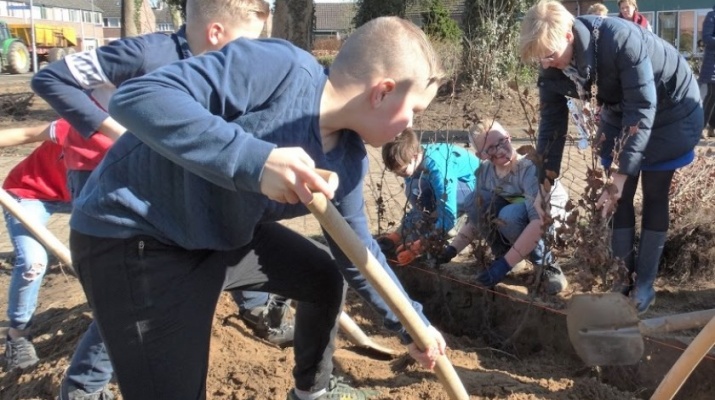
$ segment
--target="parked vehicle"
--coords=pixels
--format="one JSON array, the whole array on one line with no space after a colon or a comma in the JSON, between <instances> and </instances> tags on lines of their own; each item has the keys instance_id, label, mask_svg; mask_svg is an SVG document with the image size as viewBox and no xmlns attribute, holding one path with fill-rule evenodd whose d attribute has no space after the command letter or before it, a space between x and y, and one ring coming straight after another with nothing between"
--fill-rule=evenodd
<instances>
[{"instance_id":1,"label":"parked vehicle","mask_svg":"<svg viewBox=\"0 0 715 400\"><path fill-rule=\"evenodd\" d=\"M35 46L37 53L38 68L40 69L49 63L55 61L62 59L69 54L75 53L78 42L75 28L71 27L40 24L35 24ZM11 35L16 38L20 39L30 51L31 56L32 42L32 29L30 24L9 24L8 27Z\"/></svg>"},{"instance_id":2,"label":"parked vehicle","mask_svg":"<svg viewBox=\"0 0 715 400\"><path fill-rule=\"evenodd\" d=\"M27 47L22 41L17 38L12 36L6 22L0 21L0 71L12 74L20 74L27 73L31 67L31 61L30 54Z\"/></svg>"}]
</instances>

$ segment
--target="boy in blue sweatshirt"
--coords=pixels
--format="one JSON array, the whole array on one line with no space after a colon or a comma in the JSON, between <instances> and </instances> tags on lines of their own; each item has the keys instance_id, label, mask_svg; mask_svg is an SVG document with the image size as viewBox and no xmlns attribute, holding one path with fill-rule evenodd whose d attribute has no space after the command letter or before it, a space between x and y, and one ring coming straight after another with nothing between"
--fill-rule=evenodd
<instances>
[{"instance_id":1,"label":"boy in blue sweatshirt","mask_svg":"<svg viewBox=\"0 0 715 400\"><path fill-rule=\"evenodd\" d=\"M186 24L175 35L151 34L119 40L94 50L70 55L60 62L53 63L38 73L32 80L32 89L74 126L80 134L88 138L97 131L114 140L125 132L125 128L107 114L109 98L119 86L131 78L143 75L164 65L205 52L218 50L230 41L239 37L258 38L270 11L268 3L262 0L214 0L200 1L188 0L186 8ZM114 397L105 387L111 378L113 370L96 324L92 323L78 345L61 387L60 400L100 400ZM293 324L274 321L273 326L264 326L263 322L281 315L288 309L266 293L233 291L233 295L239 305L244 320L255 329L257 334L280 346L292 341ZM73 198L77 197L91 173L91 168L84 170L68 170L67 179Z\"/></svg>"},{"instance_id":2,"label":"boy in blue sweatshirt","mask_svg":"<svg viewBox=\"0 0 715 400\"><path fill-rule=\"evenodd\" d=\"M422 252L424 245L420 240L427 238L446 238L448 234L455 226L458 216L465 213L468 206L465 201L474 190L476 183L475 172L479 166L479 159L464 148L450 143L435 143L422 146L416 133L411 129L407 129L393 141L383 146L382 155L386 168L405 179L405 194L411 207L402 220L401 227L380 240L382 245L396 246L405 241L404 249L397 252L397 265L405 265L410 263Z\"/></svg>"},{"instance_id":3,"label":"boy in blue sweatshirt","mask_svg":"<svg viewBox=\"0 0 715 400\"><path fill-rule=\"evenodd\" d=\"M422 352L412 342L394 313L327 234L330 250L274 221L307 214L313 189L326 194L404 293L369 231L364 209L363 180L368 168L365 144L380 147L412 124L414 113L424 110L435 96L442 73L438 58L423 32L411 22L392 17L374 19L356 30L345 43L329 71L320 66L313 56L282 40L234 40L221 50L178 62L124 84L111 99L109 112L126 130L88 180L72 212L70 245L76 268L111 357L124 399L204 399L212 316L221 290L247 289L272 292L298 300L295 331L295 385L287 399L366 398L365 394L331 379L334 338L345 289L343 278L384 316L387 327L399 333L413 356L424 366L432 369L446 346L440 333L430 325L434 343ZM333 170L340 176L340 186L334 191L313 168ZM418 303L412 303L429 327Z\"/></svg>"}]
</instances>

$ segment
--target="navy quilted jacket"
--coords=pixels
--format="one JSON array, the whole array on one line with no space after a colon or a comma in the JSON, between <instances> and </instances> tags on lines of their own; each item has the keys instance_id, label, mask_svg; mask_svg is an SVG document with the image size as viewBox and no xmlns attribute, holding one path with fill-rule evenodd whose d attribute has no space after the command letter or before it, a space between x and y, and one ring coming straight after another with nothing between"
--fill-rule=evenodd
<instances>
[{"instance_id":1,"label":"navy quilted jacket","mask_svg":"<svg viewBox=\"0 0 715 400\"><path fill-rule=\"evenodd\" d=\"M702 39L704 47L704 53L699 78L699 83L711 84L715 83L715 7L713 7L713 11L708 12L703 22L702 29Z\"/></svg>"},{"instance_id":2,"label":"navy quilted jacket","mask_svg":"<svg viewBox=\"0 0 715 400\"><path fill-rule=\"evenodd\" d=\"M639 174L641 163L646 160L666 160L683 154L669 154L669 146L648 146L651 134L665 136L660 141L676 143L683 141L681 133L657 128L689 116L701 105L697 83L687 62L674 47L654 34L620 18L603 18L597 44L592 39L593 23L600 17L588 15L576 18L573 29L574 37L574 63L580 75L585 81L586 93L590 93L591 86L597 74L597 103L602 106L600 130L616 130L615 134L608 137L611 141L628 127L637 126L639 130L626 141L618 160L619 174L634 175ZM538 144L538 151L545 156L545 169L559 173L569 121L567 103L567 97L577 97L576 84L559 69L541 68L538 84L541 105ZM700 133L687 132L689 142L692 136ZM613 146L602 146L607 149Z\"/></svg>"}]
</instances>

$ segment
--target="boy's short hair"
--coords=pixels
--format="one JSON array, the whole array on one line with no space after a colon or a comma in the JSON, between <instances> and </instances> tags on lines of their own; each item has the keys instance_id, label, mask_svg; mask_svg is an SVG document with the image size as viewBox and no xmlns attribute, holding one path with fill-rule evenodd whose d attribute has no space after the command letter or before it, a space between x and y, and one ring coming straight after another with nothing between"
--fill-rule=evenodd
<instances>
[{"instance_id":1,"label":"boy's short hair","mask_svg":"<svg viewBox=\"0 0 715 400\"><path fill-rule=\"evenodd\" d=\"M423 85L423 89L434 83L439 83L445 75L437 54L424 32L412 22L396 17L378 17L364 24L349 36L336 57L330 68L331 79L344 79L350 82L364 82L373 77L378 76L395 79L398 84L409 87L413 84Z\"/></svg>"},{"instance_id":2,"label":"boy's short hair","mask_svg":"<svg viewBox=\"0 0 715 400\"><path fill-rule=\"evenodd\" d=\"M186 11L187 15L198 16L205 21L219 20L224 21L246 21L250 16L254 15L261 19L266 20L270 13L270 4L263 0L186 0Z\"/></svg>"},{"instance_id":3,"label":"boy's short hair","mask_svg":"<svg viewBox=\"0 0 715 400\"><path fill-rule=\"evenodd\" d=\"M407 128L391 142L386 143L382 148L382 158L386 168L393 172L398 171L409 163L415 155L422 152L422 148L416 133L411 128Z\"/></svg>"},{"instance_id":4,"label":"boy's short hair","mask_svg":"<svg viewBox=\"0 0 715 400\"><path fill-rule=\"evenodd\" d=\"M561 2L553 0L541 0L527 11L521 24L520 41L520 54L522 61L529 63L539 59L549 52L554 51L558 45L572 28L574 20L574 16L563 6Z\"/></svg>"},{"instance_id":5,"label":"boy's short hair","mask_svg":"<svg viewBox=\"0 0 715 400\"><path fill-rule=\"evenodd\" d=\"M495 130L506 134L507 132L501 124L492 118L483 118L476 124L472 128L469 132L469 138L470 144L474 149L475 153L478 155L483 149L484 145L486 142L486 138L489 133Z\"/></svg>"},{"instance_id":6,"label":"boy's short hair","mask_svg":"<svg viewBox=\"0 0 715 400\"><path fill-rule=\"evenodd\" d=\"M604 4L600 3L594 3L589 7L587 12L588 14L606 16L608 13L608 9Z\"/></svg>"}]
</instances>

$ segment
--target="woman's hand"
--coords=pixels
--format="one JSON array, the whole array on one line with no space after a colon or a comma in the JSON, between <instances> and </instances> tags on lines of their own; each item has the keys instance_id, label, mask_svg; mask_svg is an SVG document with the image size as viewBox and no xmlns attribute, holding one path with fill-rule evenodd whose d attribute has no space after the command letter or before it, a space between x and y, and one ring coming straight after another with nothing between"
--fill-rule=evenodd
<instances>
[{"instance_id":1,"label":"woman's hand","mask_svg":"<svg viewBox=\"0 0 715 400\"><path fill-rule=\"evenodd\" d=\"M618 201L621 197L627 176L619 173L613 173L613 182L605 186L603 192L602 192L596 205L596 208L601 210L602 217L605 218L612 214L615 211Z\"/></svg>"}]
</instances>

